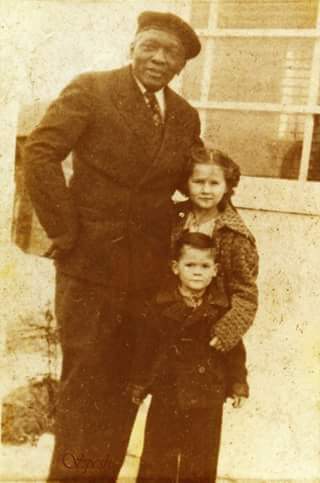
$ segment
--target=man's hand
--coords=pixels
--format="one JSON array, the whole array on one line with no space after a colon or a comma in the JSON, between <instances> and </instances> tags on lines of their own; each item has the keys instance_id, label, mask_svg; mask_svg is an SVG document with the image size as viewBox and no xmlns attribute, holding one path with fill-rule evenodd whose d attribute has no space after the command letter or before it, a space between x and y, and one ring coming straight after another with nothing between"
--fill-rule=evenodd
<instances>
[{"instance_id":1,"label":"man's hand","mask_svg":"<svg viewBox=\"0 0 320 483\"><path fill-rule=\"evenodd\" d=\"M69 252L73 247L75 242L75 239L68 234L66 235L62 235L58 237L51 239L52 244L44 255L45 256L52 259L57 259L63 256Z\"/></svg>"},{"instance_id":2,"label":"man's hand","mask_svg":"<svg viewBox=\"0 0 320 483\"><path fill-rule=\"evenodd\" d=\"M216 350L221 351L222 351L223 353L224 349L223 345L217 336L215 336L210 340L209 344L210 346L215 348Z\"/></svg>"}]
</instances>

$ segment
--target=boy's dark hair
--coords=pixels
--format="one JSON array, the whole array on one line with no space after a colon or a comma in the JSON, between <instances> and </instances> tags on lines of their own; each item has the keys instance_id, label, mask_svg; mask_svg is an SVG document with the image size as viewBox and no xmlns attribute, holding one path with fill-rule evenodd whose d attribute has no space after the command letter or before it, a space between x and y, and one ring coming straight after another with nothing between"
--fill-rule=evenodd
<instances>
[{"instance_id":1,"label":"boy's dark hair","mask_svg":"<svg viewBox=\"0 0 320 483\"><path fill-rule=\"evenodd\" d=\"M205 250L211 249L215 255L215 243L212 237L202 233L198 232L191 232L184 230L178 239L174 242L173 246L172 255L173 260L178 261L181 257L184 246L189 246L196 249Z\"/></svg>"},{"instance_id":2,"label":"boy's dark hair","mask_svg":"<svg viewBox=\"0 0 320 483\"><path fill-rule=\"evenodd\" d=\"M195 145L191 148L190 155L185 168L182 181L179 189L181 193L188 197L189 196L188 189L188 181L192 174L195 164L207 164L220 166L223 170L227 187L227 191L218 205L218 210L223 211L234 193L234 188L238 185L240 178L240 168L233 160L221 151L207 147Z\"/></svg>"}]
</instances>

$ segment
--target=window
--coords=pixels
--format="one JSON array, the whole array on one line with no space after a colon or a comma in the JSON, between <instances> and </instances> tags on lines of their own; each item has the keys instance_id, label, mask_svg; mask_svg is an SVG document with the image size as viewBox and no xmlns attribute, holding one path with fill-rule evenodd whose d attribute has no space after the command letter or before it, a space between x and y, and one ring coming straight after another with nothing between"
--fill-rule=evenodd
<instances>
[{"instance_id":1,"label":"window","mask_svg":"<svg viewBox=\"0 0 320 483\"><path fill-rule=\"evenodd\" d=\"M186 65L180 86L181 93L200 111L203 137L235 159L240 164L243 177L237 202L242 207L309 213L320 213L320 110L319 99L320 63L320 21L318 0L190 0L181 14L189 20L200 36L202 44L201 54Z\"/></svg>"}]
</instances>

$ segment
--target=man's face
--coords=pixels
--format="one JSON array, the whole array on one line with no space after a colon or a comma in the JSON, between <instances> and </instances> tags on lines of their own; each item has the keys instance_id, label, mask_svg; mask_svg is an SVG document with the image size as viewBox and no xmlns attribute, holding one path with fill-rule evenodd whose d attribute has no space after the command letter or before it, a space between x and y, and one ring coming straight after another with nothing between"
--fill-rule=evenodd
<instances>
[{"instance_id":1,"label":"man's face","mask_svg":"<svg viewBox=\"0 0 320 483\"><path fill-rule=\"evenodd\" d=\"M151 29L138 33L131 47L131 53L133 72L140 82L150 91L156 91L167 85L175 75L180 73L185 64L185 50L179 38L173 33L158 29Z\"/></svg>"},{"instance_id":2,"label":"man's face","mask_svg":"<svg viewBox=\"0 0 320 483\"><path fill-rule=\"evenodd\" d=\"M196 294L203 291L208 287L216 273L216 266L213 257L213 253L211 249L199 249L186 245L185 245L179 260L173 262L172 267L173 272L180 280L180 284L181 288L188 292Z\"/></svg>"}]
</instances>

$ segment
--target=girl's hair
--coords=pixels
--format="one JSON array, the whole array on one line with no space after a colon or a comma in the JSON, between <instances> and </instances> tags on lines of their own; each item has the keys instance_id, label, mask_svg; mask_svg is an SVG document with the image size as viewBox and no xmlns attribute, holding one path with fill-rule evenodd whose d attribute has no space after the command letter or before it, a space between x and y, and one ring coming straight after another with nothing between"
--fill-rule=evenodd
<instances>
[{"instance_id":1,"label":"girl's hair","mask_svg":"<svg viewBox=\"0 0 320 483\"><path fill-rule=\"evenodd\" d=\"M212 237L209 237L208 235L198 232L190 232L186 230L182 232L179 238L175 241L173 245L172 256L173 260L177 261L181 258L184 246L188 246L201 250L212 250L214 256L215 254L215 243Z\"/></svg>"},{"instance_id":2,"label":"girl's hair","mask_svg":"<svg viewBox=\"0 0 320 483\"><path fill-rule=\"evenodd\" d=\"M196 164L201 164L216 165L221 167L223 171L227 187L227 190L222 199L219 203L218 206L219 211L223 211L228 203L231 203L231 198L234 193L234 188L238 185L240 178L240 168L233 160L221 151L207 147L197 145L192 147L190 152L190 156L188 160L183 174L183 178L179 190L183 194L188 197L189 196L188 187L188 181L192 174Z\"/></svg>"}]
</instances>

